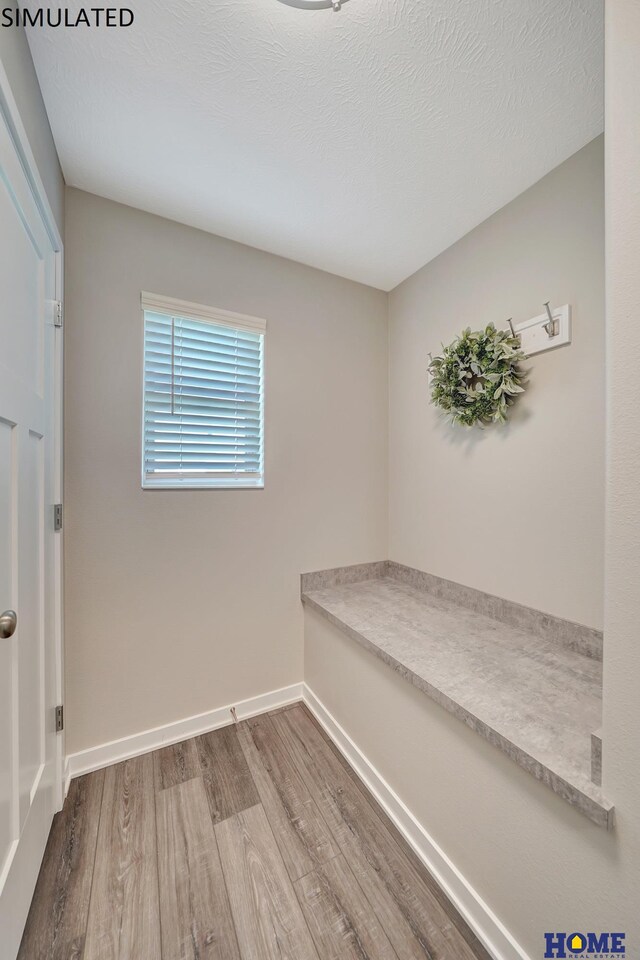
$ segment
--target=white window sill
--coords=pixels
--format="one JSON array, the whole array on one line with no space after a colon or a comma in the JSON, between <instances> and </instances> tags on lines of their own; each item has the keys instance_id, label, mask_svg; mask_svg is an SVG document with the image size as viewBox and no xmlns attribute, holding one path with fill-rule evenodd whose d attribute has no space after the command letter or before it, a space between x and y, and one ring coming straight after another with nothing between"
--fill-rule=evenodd
<instances>
[{"instance_id":1,"label":"white window sill","mask_svg":"<svg viewBox=\"0 0 640 960\"><path fill-rule=\"evenodd\" d=\"M195 490L193 489L206 490L225 489L244 490L251 489L256 490L260 490L264 489L264 481L257 481L253 480L243 482L235 480L203 481L205 480L187 480L181 481L173 479L164 481L143 481L142 485L142 489L146 491L151 490Z\"/></svg>"}]
</instances>

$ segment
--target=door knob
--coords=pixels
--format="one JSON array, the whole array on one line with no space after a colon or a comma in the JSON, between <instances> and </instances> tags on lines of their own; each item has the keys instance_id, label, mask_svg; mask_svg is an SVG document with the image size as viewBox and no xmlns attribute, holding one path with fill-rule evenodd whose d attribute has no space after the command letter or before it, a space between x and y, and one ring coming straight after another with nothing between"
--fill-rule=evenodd
<instances>
[{"instance_id":1,"label":"door knob","mask_svg":"<svg viewBox=\"0 0 640 960\"><path fill-rule=\"evenodd\" d=\"M9 638L14 634L17 624L17 615L15 611L11 610L5 610L0 616L0 639L5 639Z\"/></svg>"}]
</instances>

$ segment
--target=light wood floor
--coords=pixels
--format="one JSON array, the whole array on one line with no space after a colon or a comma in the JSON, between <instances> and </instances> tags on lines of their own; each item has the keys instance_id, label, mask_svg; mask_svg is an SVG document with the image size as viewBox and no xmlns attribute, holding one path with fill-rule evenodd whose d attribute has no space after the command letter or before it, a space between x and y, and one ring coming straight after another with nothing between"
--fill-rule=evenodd
<instances>
[{"instance_id":1,"label":"light wood floor","mask_svg":"<svg viewBox=\"0 0 640 960\"><path fill-rule=\"evenodd\" d=\"M490 960L481 946L306 709L297 704L73 780L63 811L54 819L18 960L425 960Z\"/></svg>"}]
</instances>

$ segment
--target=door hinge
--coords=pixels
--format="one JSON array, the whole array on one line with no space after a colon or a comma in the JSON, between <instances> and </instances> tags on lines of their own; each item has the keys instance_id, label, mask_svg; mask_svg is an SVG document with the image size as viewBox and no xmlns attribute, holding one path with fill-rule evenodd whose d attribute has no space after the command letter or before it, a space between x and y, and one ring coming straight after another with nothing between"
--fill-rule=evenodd
<instances>
[{"instance_id":1,"label":"door hinge","mask_svg":"<svg viewBox=\"0 0 640 960\"><path fill-rule=\"evenodd\" d=\"M58 705L55 709L55 726L56 732L62 732L64 728L64 710L63 705Z\"/></svg>"},{"instance_id":2,"label":"door hinge","mask_svg":"<svg viewBox=\"0 0 640 960\"><path fill-rule=\"evenodd\" d=\"M63 507L62 503L54 504L54 530L57 532L62 530L63 522Z\"/></svg>"},{"instance_id":3,"label":"door hinge","mask_svg":"<svg viewBox=\"0 0 640 960\"><path fill-rule=\"evenodd\" d=\"M61 328L63 325L63 306L61 301L54 301L54 326Z\"/></svg>"}]
</instances>

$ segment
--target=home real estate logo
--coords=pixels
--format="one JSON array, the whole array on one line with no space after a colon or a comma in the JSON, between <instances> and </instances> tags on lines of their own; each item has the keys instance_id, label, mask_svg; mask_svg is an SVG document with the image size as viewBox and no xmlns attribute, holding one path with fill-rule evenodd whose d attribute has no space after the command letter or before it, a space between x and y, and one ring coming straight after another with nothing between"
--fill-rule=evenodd
<instances>
[{"instance_id":1,"label":"home real estate logo","mask_svg":"<svg viewBox=\"0 0 640 960\"><path fill-rule=\"evenodd\" d=\"M567 934L562 932L550 933L544 933L546 949L543 957L563 960L567 958L584 958L590 960L622 960L626 957L625 948L625 933L596 933L592 932L584 933L576 932Z\"/></svg>"}]
</instances>

